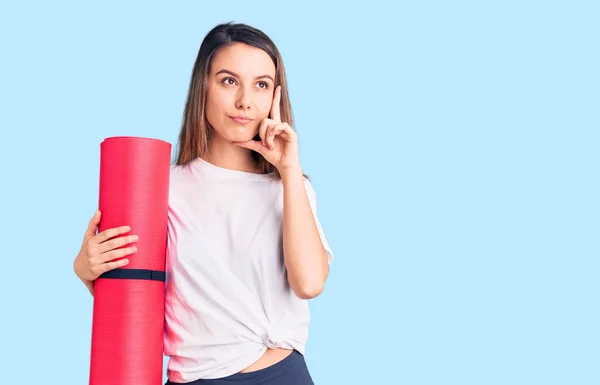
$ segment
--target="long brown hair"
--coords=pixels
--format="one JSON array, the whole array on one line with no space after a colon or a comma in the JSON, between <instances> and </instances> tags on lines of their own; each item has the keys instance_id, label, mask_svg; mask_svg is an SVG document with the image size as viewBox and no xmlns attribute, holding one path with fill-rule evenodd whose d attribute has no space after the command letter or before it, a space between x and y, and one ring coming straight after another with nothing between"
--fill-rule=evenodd
<instances>
[{"instance_id":1,"label":"long brown hair","mask_svg":"<svg viewBox=\"0 0 600 385\"><path fill-rule=\"evenodd\" d=\"M229 22L215 26L206 36L201 44L194 66L185 107L181 129L178 141L177 165L184 165L199 157L205 157L208 152L212 128L206 118L206 103L208 78L212 58L219 49L236 42L243 43L263 50L270 56L275 65L276 71L274 89L281 84L281 101L280 108L281 120L294 128L292 110L288 92L285 70L281 56L274 42L263 32L246 24ZM256 162L257 168L261 173L273 173L279 178L278 170L259 154L252 150L252 155ZM259 139L258 134L254 139Z\"/></svg>"}]
</instances>

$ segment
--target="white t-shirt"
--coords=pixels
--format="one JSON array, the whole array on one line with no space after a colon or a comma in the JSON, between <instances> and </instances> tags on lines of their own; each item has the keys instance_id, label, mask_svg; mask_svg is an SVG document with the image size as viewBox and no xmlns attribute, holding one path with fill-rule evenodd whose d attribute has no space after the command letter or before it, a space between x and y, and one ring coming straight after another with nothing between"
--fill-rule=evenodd
<instances>
[{"instance_id":1,"label":"white t-shirt","mask_svg":"<svg viewBox=\"0 0 600 385\"><path fill-rule=\"evenodd\" d=\"M279 347L297 350L303 354L308 335L309 313L308 302L297 297L288 284L283 257L283 184L271 175L250 173L218 167L198 157L186 166L171 166L166 266L165 329L164 353L170 356L167 373L169 379L174 382L187 382L199 379L219 378L239 372L259 359L268 347ZM331 263L333 255L316 215L316 196L310 182L305 179L305 186L322 241Z\"/></svg>"}]
</instances>

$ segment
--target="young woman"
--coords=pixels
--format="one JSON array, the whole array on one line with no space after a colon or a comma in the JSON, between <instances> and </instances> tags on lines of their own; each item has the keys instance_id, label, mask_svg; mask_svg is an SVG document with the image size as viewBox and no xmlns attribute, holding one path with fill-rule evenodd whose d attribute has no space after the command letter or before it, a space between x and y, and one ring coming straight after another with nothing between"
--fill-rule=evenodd
<instances>
[{"instance_id":1,"label":"young woman","mask_svg":"<svg viewBox=\"0 0 600 385\"><path fill-rule=\"evenodd\" d=\"M322 293L333 255L316 215L316 194L300 167L297 134L294 130L283 62L275 44L264 33L247 25L227 23L214 27L202 42L194 67L180 135L177 161L171 168L167 249L164 353L170 357L167 371L169 384L269 384L304 385L313 383L304 359L309 320L308 300ZM112 228L96 234L101 213L97 211L88 226L81 250L74 262L75 272L93 294L93 282L102 273L126 265L129 260L112 261L136 252L135 246L121 247L138 240L136 235L120 236L130 230L126 227Z\"/></svg>"}]
</instances>

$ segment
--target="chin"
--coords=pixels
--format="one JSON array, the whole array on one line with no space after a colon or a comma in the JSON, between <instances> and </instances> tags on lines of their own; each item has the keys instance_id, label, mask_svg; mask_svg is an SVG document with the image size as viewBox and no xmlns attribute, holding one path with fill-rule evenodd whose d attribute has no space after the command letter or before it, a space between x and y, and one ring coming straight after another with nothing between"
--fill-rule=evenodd
<instances>
[{"instance_id":1,"label":"chin","mask_svg":"<svg viewBox=\"0 0 600 385\"><path fill-rule=\"evenodd\" d=\"M252 127L249 127L245 125L233 125L228 127L224 131L219 130L219 133L226 139L230 141L245 142L253 139L257 134L258 130Z\"/></svg>"}]
</instances>

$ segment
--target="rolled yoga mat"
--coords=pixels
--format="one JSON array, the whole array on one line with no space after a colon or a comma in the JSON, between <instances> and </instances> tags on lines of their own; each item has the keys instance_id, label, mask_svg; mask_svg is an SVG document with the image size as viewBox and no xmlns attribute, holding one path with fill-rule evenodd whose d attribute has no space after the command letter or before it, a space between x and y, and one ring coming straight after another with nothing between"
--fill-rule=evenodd
<instances>
[{"instance_id":1,"label":"rolled yoga mat","mask_svg":"<svg viewBox=\"0 0 600 385\"><path fill-rule=\"evenodd\" d=\"M111 228L127 225L131 227L129 234L139 234L136 253L128 255L129 264L101 275L94 283L94 294L90 373L90 385L162 385L163 353L165 264L171 144L157 139L134 137L109 137L100 144L100 173L99 206L101 217L98 232Z\"/></svg>"}]
</instances>

